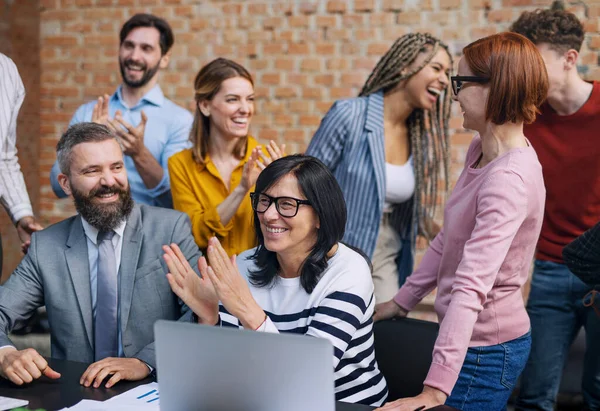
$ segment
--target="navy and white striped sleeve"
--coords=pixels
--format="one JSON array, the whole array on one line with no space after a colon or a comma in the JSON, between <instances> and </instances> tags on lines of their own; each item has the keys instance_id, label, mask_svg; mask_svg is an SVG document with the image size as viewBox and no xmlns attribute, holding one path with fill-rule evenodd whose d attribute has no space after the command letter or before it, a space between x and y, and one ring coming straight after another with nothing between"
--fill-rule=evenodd
<instances>
[{"instance_id":1,"label":"navy and white striped sleeve","mask_svg":"<svg viewBox=\"0 0 600 411\"><path fill-rule=\"evenodd\" d=\"M266 321L257 331L276 333L280 332L272 318L281 326L288 320L291 324L298 318L278 318L287 317L307 316L309 321L305 329L288 330L283 325L284 332L300 333L314 337L327 339L331 342L334 348L333 364L335 369L349 347L350 343L365 326L365 318L369 324L374 310L373 297L373 286L369 276L360 276L352 275L360 269L352 270L348 269L348 271L335 276L327 294L316 306L295 315L282 316L268 315ZM369 270L365 261L365 270Z\"/></svg>"},{"instance_id":2,"label":"navy and white striped sleeve","mask_svg":"<svg viewBox=\"0 0 600 411\"><path fill-rule=\"evenodd\" d=\"M320 125L313 137L305 153L307 155L314 156L320 160L333 172L343 154L345 142L349 132L348 127L352 114L352 108L348 101L336 101L322 120Z\"/></svg>"}]
</instances>

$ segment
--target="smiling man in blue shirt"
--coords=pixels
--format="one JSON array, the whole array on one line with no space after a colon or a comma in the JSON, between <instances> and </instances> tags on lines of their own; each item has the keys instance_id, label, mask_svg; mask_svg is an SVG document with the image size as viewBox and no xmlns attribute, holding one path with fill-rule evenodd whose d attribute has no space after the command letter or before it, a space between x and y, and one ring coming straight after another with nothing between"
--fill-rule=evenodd
<instances>
[{"instance_id":1,"label":"smiling man in blue shirt","mask_svg":"<svg viewBox=\"0 0 600 411\"><path fill-rule=\"evenodd\" d=\"M174 40L172 30L165 20L149 14L136 14L125 23L120 31L119 65L123 82L112 96L106 95L83 105L76 111L69 125L91 121L103 124L112 129L118 135L125 157L125 162L133 199L138 203L171 208L172 204L167 164L170 156L190 146L188 138L193 119L190 112L172 102L164 96L158 82L158 71L167 67L170 57L170 50ZM54 192L60 198L67 197L56 180L60 170L55 162L51 175L51 181Z\"/></svg>"}]
</instances>

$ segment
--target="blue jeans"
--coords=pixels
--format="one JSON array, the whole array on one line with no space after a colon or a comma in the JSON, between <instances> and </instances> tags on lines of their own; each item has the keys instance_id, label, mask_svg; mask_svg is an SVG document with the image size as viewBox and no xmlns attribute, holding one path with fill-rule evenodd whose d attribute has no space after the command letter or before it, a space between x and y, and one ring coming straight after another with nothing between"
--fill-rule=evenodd
<instances>
[{"instance_id":1,"label":"blue jeans","mask_svg":"<svg viewBox=\"0 0 600 411\"><path fill-rule=\"evenodd\" d=\"M532 329L532 351L521 379L520 391L516 406L516 410L553 410L564 366L570 346L582 326L586 329L586 349L583 376L582 390L585 403L590 410L600 410L600 319L591 307L584 307L582 299L590 288L571 273L565 265L547 261L536 260L527 307Z\"/></svg>"},{"instance_id":2,"label":"blue jeans","mask_svg":"<svg viewBox=\"0 0 600 411\"><path fill-rule=\"evenodd\" d=\"M526 363L531 348L531 336L529 332L519 338L497 345L482 347L472 347L468 349L463 366L451 394L445 404L464 411L493 411L506 410L507 403L513 389Z\"/></svg>"}]
</instances>

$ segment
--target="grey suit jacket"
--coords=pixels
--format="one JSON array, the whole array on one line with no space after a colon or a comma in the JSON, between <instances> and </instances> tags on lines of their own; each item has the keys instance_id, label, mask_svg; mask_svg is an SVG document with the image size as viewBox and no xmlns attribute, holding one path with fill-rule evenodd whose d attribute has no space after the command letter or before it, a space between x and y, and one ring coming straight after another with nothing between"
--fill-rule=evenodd
<instances>
[{"instance_id":1,"label":"grey suit jacket","mask_svg":"<svg viewBox=\"0 0 600 411\"><path fill-rule=\"evenodd\" d=\"M15 325L28 319L37 307L46 305L51 332L51 357L89 363L94 361L94 321L92 317L91 293L87 243L80 216L75 216L33 234L29 251L4 285L0 286L0 346L12 344L7 336ZM119 274L119 293L121 337L125 356L138 358L152 366L156 366L153 329L154 322L159 319L191 321L191 312L171 290L166 278L167 268L162 257L162 245L177 243L192 266L196 269L200 252L192 236L190 222L186 215L177 211L136 204L128 219L124 233Z\"/></svg>"}]
</instances>

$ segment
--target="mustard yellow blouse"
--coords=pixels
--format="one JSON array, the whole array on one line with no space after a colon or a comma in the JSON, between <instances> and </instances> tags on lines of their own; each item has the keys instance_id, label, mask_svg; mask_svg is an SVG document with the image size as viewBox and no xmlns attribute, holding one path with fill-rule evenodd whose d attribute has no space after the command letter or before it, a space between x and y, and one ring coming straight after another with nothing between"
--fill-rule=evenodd
<instances>
[{"instance_id":1,"label":"mustard yellow blouse","mask_svg":"<svg viewBox=\"0 0 600 411\"><path fill-rule=\"evenodd\" d=\"M207 155L204 166L197 164L193 159L191 150L187 149L170 157L168 164L174 209L187 213L191 220L193 235L197 244L203 252L206 250L208 241L213 235L217 237L229 255L236 254L256 246L256 237L253 224L253 212L249 195L240 205L236 213L227 225L223 225L217 212L217 206L229 196L230 192L222 180L217 169ZM244 165L250 156L251 152L258 144L252 137L248 137L248 141L246 154L232 173L230 183L231 191L240 184Z\"/></svg>"}]
</instances>

